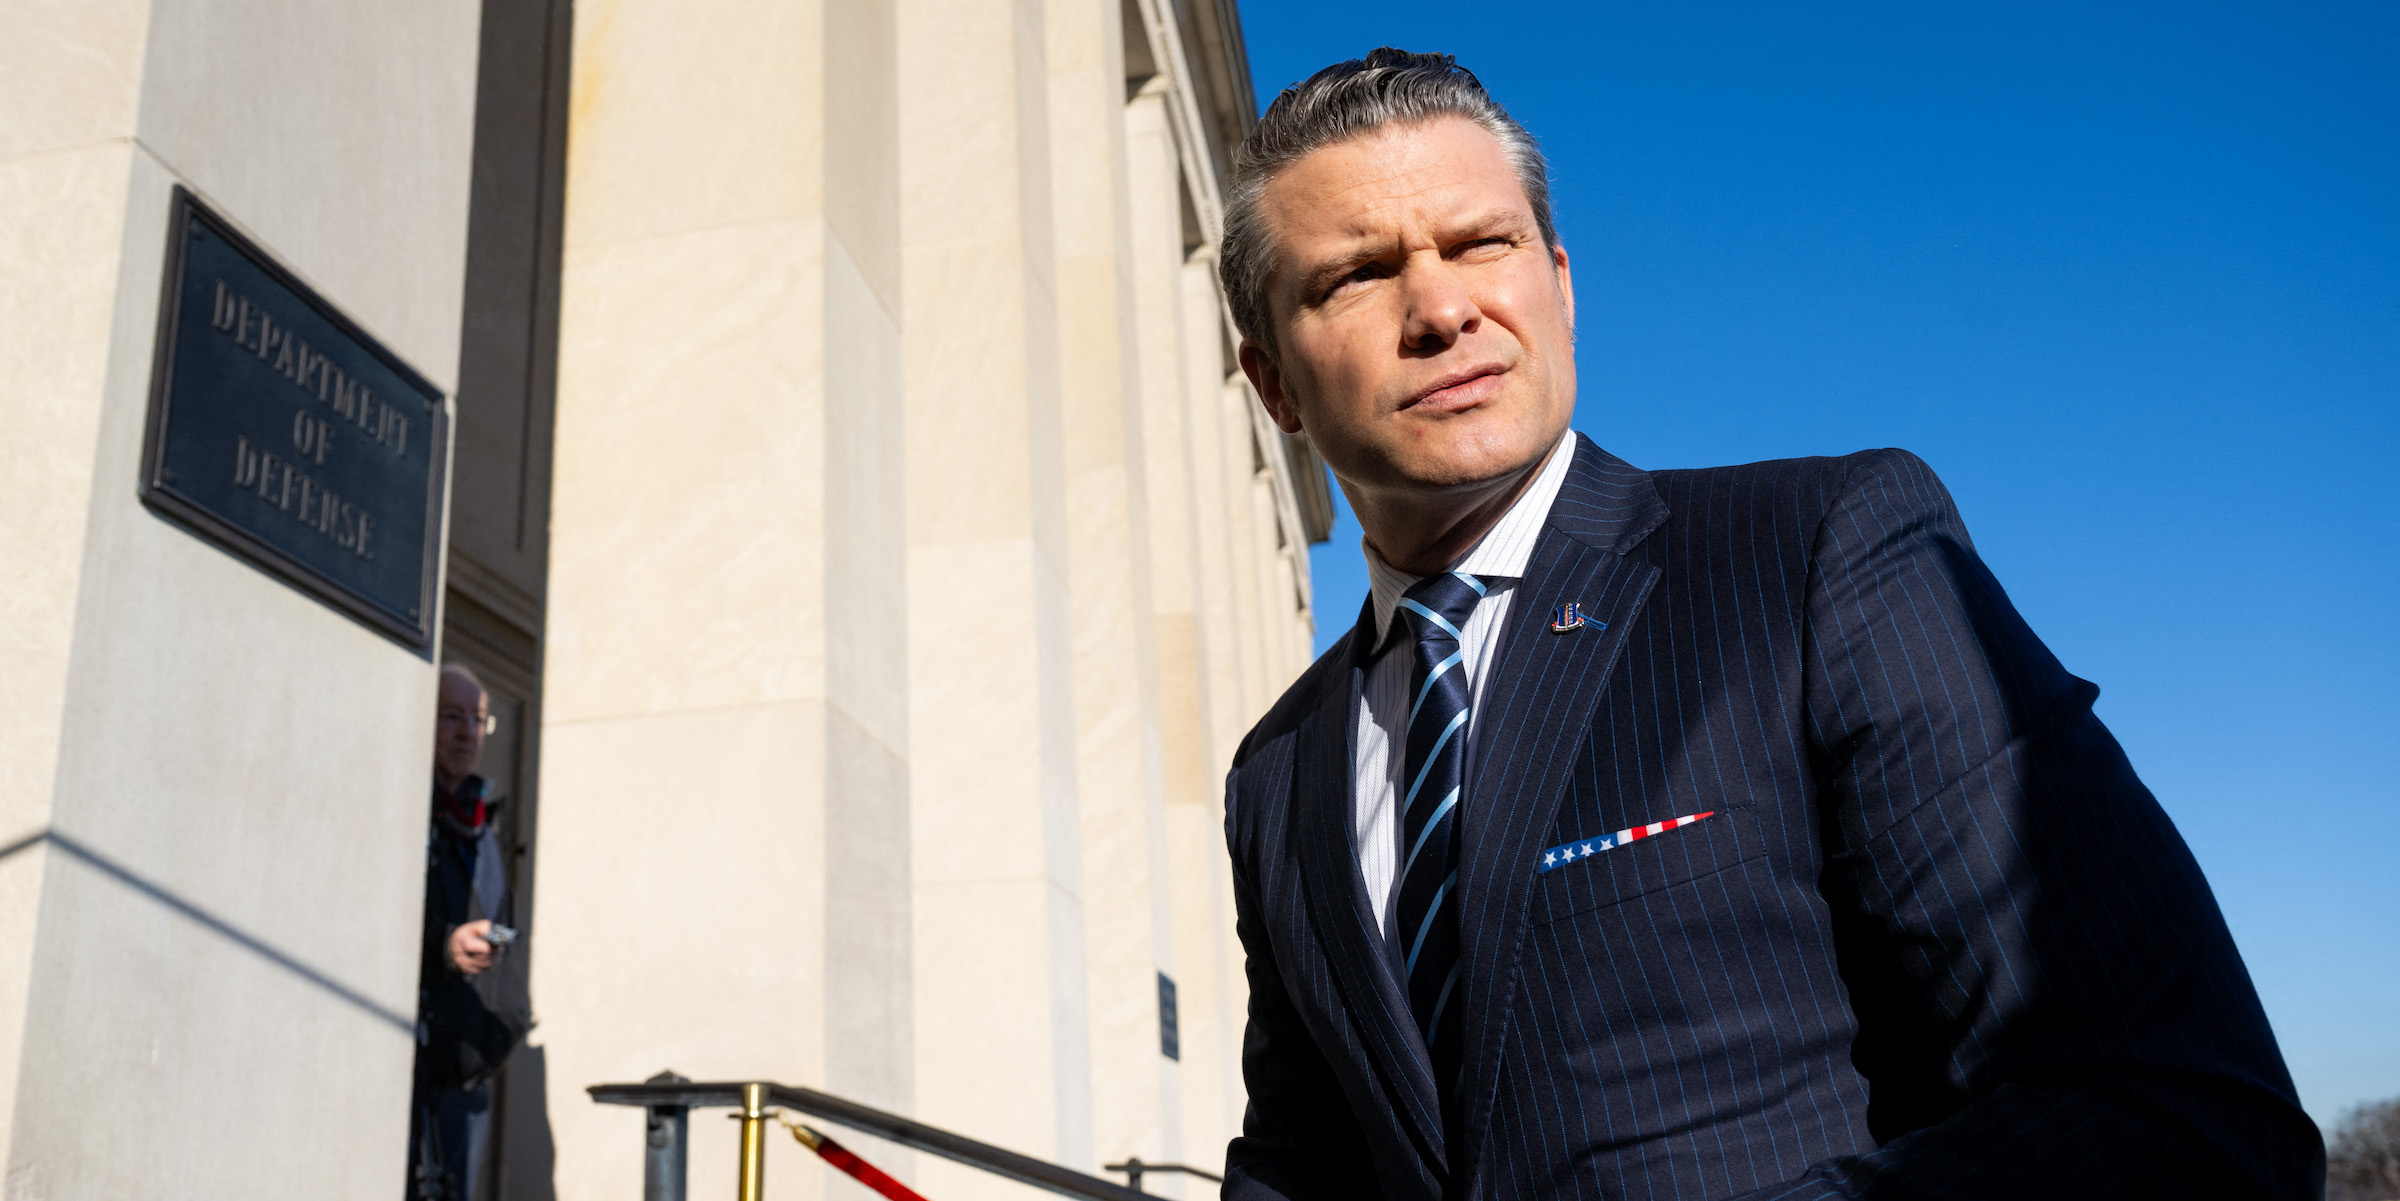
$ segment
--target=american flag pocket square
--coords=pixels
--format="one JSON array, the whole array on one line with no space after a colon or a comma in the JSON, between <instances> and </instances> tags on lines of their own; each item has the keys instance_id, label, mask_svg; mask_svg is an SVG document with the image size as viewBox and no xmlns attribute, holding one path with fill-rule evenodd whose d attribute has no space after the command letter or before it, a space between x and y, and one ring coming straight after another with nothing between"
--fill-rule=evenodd
<instances>
[{"instance_id":1,"label":"american flag pocket square","mask_svg":"<svg viewBox=\"0 0 2400 1201\"><path fill-rule=\"evenodd\" d=\"M1617 831L1612 834L1574 841L1547 849L1543 853L1537 874L1545 873L1633 841L1692 824L1714 815L1715 811L1705 811Z\"/></svg>"}]
</instances>

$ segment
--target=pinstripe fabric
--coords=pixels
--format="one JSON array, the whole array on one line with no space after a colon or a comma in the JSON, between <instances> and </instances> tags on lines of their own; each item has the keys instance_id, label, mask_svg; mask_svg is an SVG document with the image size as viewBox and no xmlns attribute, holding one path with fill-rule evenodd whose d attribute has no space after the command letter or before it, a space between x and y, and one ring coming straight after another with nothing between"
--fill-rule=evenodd
<instances>
[{"instance_id":1,"label":"pinstripe fabric","mask_svg":"<svg viewBox=\"0 0 2400 1201\"><path fill-rule=\"evenodd\" d=\"M2020 620L1975 554L1949 497L1924 464L1900 451L1646 475L1584 443L1523 581L1485 695L1459 859L1467 1089L1448 1128L1369 908L1350 842L1350 725L1360 681L1355 632L1311 669L1246 739L1228 781L1227 829L1253 1001L1244 1058L1251 1107L1228 1157L1226 1197L1389 1196L1393 1198L2304 1197L2321 1188L2322 1154L2206 885L2173 829L2089 708L2097 689L2065 672ZM1705 809L1717 816L1537 876L1541 848ZM1551 635L1542 619L1568 599L1608 625L1604 634Z\"/></svg>"}]
</instances>

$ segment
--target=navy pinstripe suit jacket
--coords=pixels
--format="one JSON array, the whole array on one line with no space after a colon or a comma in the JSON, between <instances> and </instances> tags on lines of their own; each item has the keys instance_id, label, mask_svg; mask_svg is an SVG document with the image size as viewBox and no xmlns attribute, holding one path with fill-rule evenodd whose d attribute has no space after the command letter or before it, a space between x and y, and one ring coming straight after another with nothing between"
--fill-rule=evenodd
<instances>
[{"instance_id":1,"label":"navy pinstripe suit jacket","mask_svg":"<svg viewBox=\"0 0 2400 1201\"><path fill-rule=\"evenodd\" d=\"M1228 1157L1225 1198L1522 1198L2315 1197L2324 1156L2207 885L2176 832L2091 709L2097 688L2068 674L2025 625L1974 551L1951 499L1929 468L1903 451L1645 474L1582 440L1522 583L1484 695L1459 851L1466 1052L1461 1094L1445 1112L1355 863L1350 749L1365 621L1302 676L1242 744L1228 781L1227 828L1251 998L1243 1058L1250 1107ZM1716 817L1537 874L1542 848L1707 809ZM1551 633L1551 608L1571 600L1607 628Z\"/></svg>"}]
</instances>

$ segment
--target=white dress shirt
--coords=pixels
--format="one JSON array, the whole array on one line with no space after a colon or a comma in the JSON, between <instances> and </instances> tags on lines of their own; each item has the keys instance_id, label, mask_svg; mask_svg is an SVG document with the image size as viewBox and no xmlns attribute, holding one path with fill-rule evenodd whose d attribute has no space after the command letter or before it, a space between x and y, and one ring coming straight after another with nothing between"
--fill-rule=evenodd
<instances>
[{"instance_id":1,"label":"white dress shirt","mask_svg":"<svg viewBox=\"0 0 2400 1201\"><path fill-rule=\"evenodd\" d=\"M1355 756L1355 840L1360 868L1379 928L1388 940L1397 881L1398 840L1395 812L1405 753L1410 681L1414 660L1406 636L1386 643L1399 601L1421 578L1388 566L1370 544L1363 548L1370 581L1375 644L1382 652L1368 667L1356 719ZM1465 768L1469 782L1473 779L1484 683L1516 589L1574 456L1575 435L1569 430L1553 450L1535 481L1474 548L1446 569L1478 576L1489 589L1462 627L1461 646L1470 694L1470 720L1466 731Z\"/></svg>"}]
</instances>

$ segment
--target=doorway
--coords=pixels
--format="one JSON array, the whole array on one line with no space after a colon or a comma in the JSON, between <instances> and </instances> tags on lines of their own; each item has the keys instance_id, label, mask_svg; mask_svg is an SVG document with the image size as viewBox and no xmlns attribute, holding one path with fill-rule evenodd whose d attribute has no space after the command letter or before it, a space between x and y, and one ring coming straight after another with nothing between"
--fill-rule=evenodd
<instances>
[{"instance_id":1,"label":"doorway","mask_svg":"<svg viewBox=\"0 0 2400 1201\"><path fill-rule=\"evenodd\" d=\"M468 667L485 683L496 724L485 744L481 772L509 808L506 873L522 940L511 954L539 955L538 917L532 904L538 845L541 696L571 9L571 0L485 0L482 13L441 646L442 660ZM544 1061L539 1047L519 1047L496 1080L490 1150L474 1201L554 1201Z\"/></svg>"}]
</instances>

